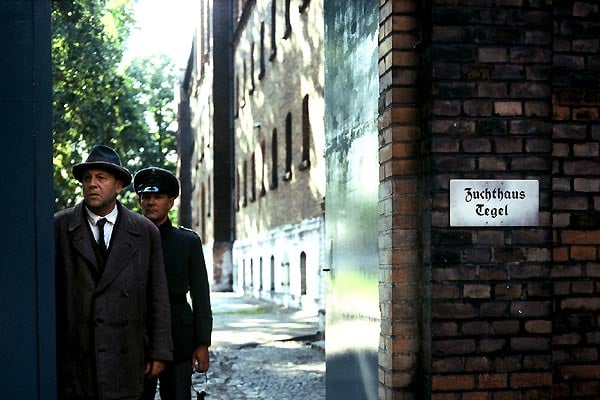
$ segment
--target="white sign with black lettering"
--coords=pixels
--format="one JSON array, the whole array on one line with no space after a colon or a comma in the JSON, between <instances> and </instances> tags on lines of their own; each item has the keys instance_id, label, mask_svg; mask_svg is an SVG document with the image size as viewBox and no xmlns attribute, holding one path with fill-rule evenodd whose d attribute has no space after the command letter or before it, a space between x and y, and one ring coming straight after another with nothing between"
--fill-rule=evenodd
<instances>
[{"instance_id":1,"label":"white sign with black lettering","mask_svg":"<svg viewBox=\"0 0 600 400\"><path fill-rule=\"evenodd\" d=\"M456 179L450 181L450 226L537 226L539 221L539 181L535 180L476 180Z\"/></svg>"}]
</instances>

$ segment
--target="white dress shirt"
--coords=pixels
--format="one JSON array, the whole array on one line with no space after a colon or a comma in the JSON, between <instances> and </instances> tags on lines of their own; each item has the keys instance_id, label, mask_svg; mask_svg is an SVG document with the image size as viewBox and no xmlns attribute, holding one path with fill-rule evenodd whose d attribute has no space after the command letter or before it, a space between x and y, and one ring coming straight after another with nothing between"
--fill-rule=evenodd
<instances>
[{"instance_id":1,"label":"white dress shirt","mask_svg":"<svg viewBox=\"0 0 600 400\"><path fill-rule=\"evenodd\" d=\"M114 209L110 213L103 217L97 215L92 212L86 208L87 216L87 220L93 234L95 242L98 242L99 236L99 230L96 222L102 218L106 218L107 222L104 227L104 240L106 244L107 250L109 247L113 229L115 225L118 214L118 210L115 204Z\"/></svg>"}]
</instances>

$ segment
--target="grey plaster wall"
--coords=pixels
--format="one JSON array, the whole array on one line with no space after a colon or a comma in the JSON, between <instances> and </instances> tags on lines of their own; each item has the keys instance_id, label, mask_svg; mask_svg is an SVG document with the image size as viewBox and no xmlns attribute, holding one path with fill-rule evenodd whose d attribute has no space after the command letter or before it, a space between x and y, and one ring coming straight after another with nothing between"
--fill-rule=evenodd
<instances>
[{"instance_id":1,"label":"grey plaster wall","mask_svg":"<svg viewBox=\"0 0 600 400\"><path fill-rule=\"evenodd\" d=\"M325 2L324 12L325 28L325 116L327 176L326 181L326 235L328 256L326 262L328 268L326 345L327 363L327 399L377 399L378 374L377 357L380 328L378 288L378 205L379 169L377 140L378 98L377 40L378 34L378 2L374 0L353 1L343 0L330 0Z\"/></svg>"}]
</instances>

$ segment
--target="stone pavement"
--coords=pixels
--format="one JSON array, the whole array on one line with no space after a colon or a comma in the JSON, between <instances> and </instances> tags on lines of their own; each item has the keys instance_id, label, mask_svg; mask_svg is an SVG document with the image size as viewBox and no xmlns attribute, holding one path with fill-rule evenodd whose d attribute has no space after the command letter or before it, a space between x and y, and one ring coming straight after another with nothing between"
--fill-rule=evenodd
<instances>
[{"instance_id":1,"label":"stone pavement","mask_svg":"<svg viewBox=\"0 0 600 400\"><path fill-rule=\"evenodd\" d=\"M318 330L318 317L301 311L283 308L272 303L241 296L235 293L213 292L211 296L214 324L210 354L210 368L207 375L197 373L193 375L194 388L199 391L204 390L208 393L205 399L224 400L270 399L283 400L294 400L306 398L318 400L325 399L325 357L322 338Z\"/></svg>"}]
</instances>

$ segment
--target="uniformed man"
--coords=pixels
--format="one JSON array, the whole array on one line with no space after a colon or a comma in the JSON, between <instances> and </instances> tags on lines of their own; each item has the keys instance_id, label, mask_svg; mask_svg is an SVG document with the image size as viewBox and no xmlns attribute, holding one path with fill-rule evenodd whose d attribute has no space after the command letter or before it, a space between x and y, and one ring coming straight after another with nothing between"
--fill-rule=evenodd
<instances>
[{"instance_id":1,"label":"uniformed man","mask_svg":"<svg viewBox=\"0 0 600 400\"><path fill-rule=\"evenodd\" d=\"M172 226L168 213L179 193L179 182L173 174L163 168L151 167L138 171L134 178L134 187L139 197L143 215L155 223L158 227L160 232L171 307L172 323L172 333L174 345L174 361L167 364L165 369L157 379L147 379L143 398L150 400L155 398L157 380L160 380L159 390L162 400L189 400L191 396L191 376L194 368L202 373L209 369L209 347L211 343L212 317L208 279L201 240L197 234L189 229ZM191 299L191 308L187 298L188 291Z\"/></svg>"}]
</instances>

